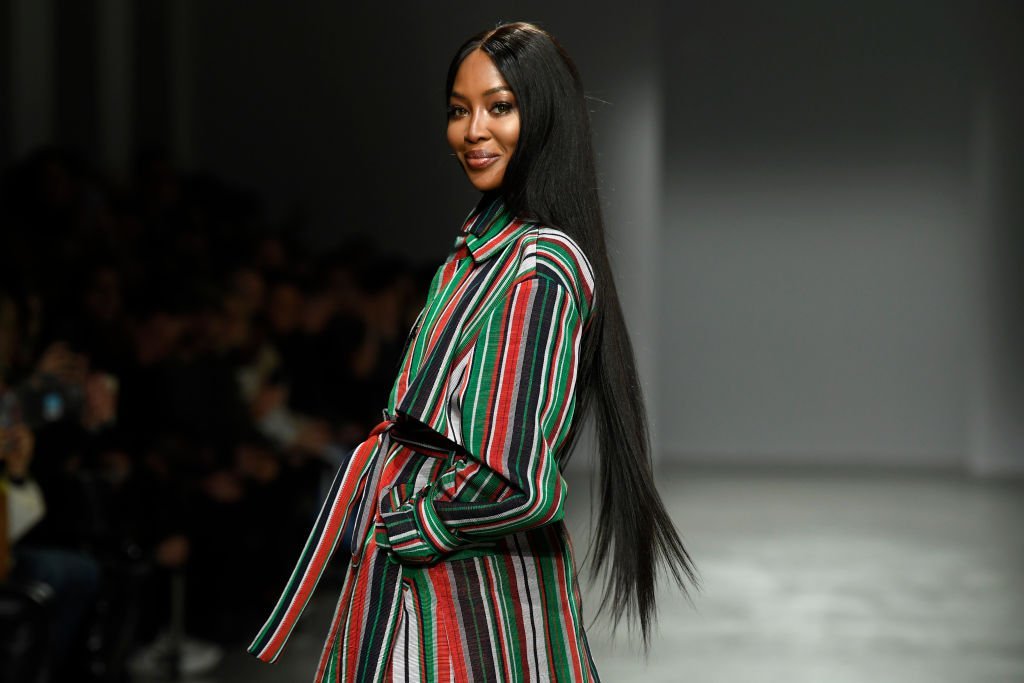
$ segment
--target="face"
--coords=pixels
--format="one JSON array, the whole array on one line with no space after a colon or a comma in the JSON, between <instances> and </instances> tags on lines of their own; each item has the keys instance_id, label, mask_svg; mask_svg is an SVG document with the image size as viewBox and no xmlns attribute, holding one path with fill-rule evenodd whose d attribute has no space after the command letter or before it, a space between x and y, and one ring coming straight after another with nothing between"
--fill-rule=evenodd
<instances>
[{"instance_id":1,"label":"face","mask_svg":"<svg viewBox=\"0 0 1024 683\"><path fill-rule=\"evenodd\" d=\"M490 58L479 49L470 53L462 62L457 72L449 98L447 136L448 142L474 187L481 191L493 190L501 187L505 172L516 146L519 136L520 118L515 96Z\"/></svg>"}]
</instances>

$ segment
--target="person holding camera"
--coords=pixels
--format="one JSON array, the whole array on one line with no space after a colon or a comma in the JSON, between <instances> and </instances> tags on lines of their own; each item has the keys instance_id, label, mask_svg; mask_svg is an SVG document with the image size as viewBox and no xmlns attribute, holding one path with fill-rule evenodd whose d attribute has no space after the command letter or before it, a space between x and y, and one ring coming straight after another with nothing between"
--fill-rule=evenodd
<instances>
[{"instance_id":1,"label":"person holding camera","mask_svg":"<svg viewBox=\"0 0 1024 683\"><path fill-rule=\"evenodd\" d=\"M14 585L44 587L49 596L48 676L52 680L60 680L77 640L95 605L101 581L100 565L91 555L57 543L38 533L42 522L50 516L44 489L33 475L33 463L37 448L35 433L48 425L72 419L87 431L93 431L112 421L117 398L108 376L88 372L88 359L72 352L66 343L54 342L43 352L31 375L13 387L0 385L0 526L0 580Z\"/></svg>"},{"instance_id":2,"label":"person holding camera","mask_svg":"<svg viewBox=\"0 0 1024 683\"><path fill-rule=\"evenodd\" d=\"M23 423L0 428L0 462L5 470L0 481L6 519L4 530L8 547L0 548L7 581L23 584L43 584L50 590L52 603L49 645L50 678L57 681L58 672L66 660L78 632L94 604L99 584L99 566L90 556L65 549L21 543L23 536L45 517L46 506L41 489L31 476L30 469L34 448L34 437L31 430Z\"/></svg>"}]
</instances>

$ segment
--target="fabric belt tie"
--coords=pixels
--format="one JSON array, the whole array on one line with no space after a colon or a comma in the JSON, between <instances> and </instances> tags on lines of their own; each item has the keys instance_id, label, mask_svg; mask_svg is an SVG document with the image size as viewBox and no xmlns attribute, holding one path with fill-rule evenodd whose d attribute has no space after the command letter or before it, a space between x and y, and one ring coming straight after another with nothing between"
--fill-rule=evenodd
<instances>
[{"instance_id":1,"label":"fabric belt tie","mask_svg":"<svg viewBox=\"0 0 1024 683\"><path fill-rule=\"evenodd\" d=\"M369 437L377 437L376 442L371 442L372 447L368 449L357 449L353 454L347 467L345 479L349 478L350 473L358 473L359 479L355 489L355 496L347 499L341 496L341 503L347 506L346 518L351 517L356 529L352 535L350 548L353 566L358 565L361 557L362 546L369 528L375 517L375 512L369 507L375 504L377 491L380 484L380 477L386 453L390 444L391 432L398 422L385 411L385 418L371 430ZM343 480L341 491L345 491L345 481ZM347 518L343 529L349 526Z\"/></svg>"},{"instance_id":2,"label":"fabric belt tie","mask_svg":"<svg viewBox=\"0 0 1024 683\"><path fill-rule=\"evenodd\" d=\"M376 507L378 492L387 493L387 489L381 492L381 479L390 480L394 473L383 476L385 458L392 440L415 450L418 454L445 460L454 452L463 450L461 446L434 431L422 423L402 415L392 416L385 410L385 420L372 430L371 434L381 433L383 436L376 451L375 462L365 486L360 489L360 501L356 509L353 524L359 524L358 529L352 533L351 546L354 566L358 564L362 553L362 546L371 525L378 523L383 527L383 522ZM402 462L398 461L397 466L402 467ZM375 509L367 509L372 505Z\"/></svg>"},{"instance_id":3,"label":"fabric belt tie","mask_svg":"<svg viewBox=\"0 0 1024 683\"><path fill-rule=\"evenodd\" d=\"M383 409L384 419L371 430L368 438L354 451L348 463L343 466L344 474L336 501L343 509L341 530L352 527L350 549L353 567L358 565L362 554L362 547L370 528L377 516L376 504L385 458L392 440L415 449L419 453L433 457L446 458L461 447L415 420L391 413Z\"/></svg>"},{"instance_id":4,"label":"fabric belt tie","mask_svg":"<svg viewBox=\"0 0 1024 683\"><path fill-rule=\"evenodd\" d=\"M459 446L414 420L403 418L384 409L384 419L373 428L366 439L354 449L347 462L339 468L304 548L284 590L270 616L247 651L268 663L276 660L311 596L343 532L351 527L352 533L349 547L353 567L359 564L369 529L377 517L376 502L385 458L392 439L433 457L445 457Z\"/></svg>"}]
</instances>

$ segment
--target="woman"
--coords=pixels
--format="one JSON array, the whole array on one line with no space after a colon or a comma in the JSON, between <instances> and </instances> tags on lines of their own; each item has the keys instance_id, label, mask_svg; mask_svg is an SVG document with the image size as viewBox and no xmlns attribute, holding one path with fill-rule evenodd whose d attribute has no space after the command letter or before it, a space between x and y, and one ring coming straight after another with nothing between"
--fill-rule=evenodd
<instances>
[{"instance_id":1,"label":"woman","mask_svg":"<svg viewBox=\"0 0 1024 683\"><path fill-rule=\"evenodd\" d=\"M664 562L681 588L694 577L690 561L655 490L651 474L646 419L630 346L605 250L587 111L577 70L550 35L531 24L515 23L476 35L459 48L447 74L448 142L471 183L484 194L456 238L453 251L434 277L426 304L412 330L383 420L357 449L337 479L284 594L249 651L269 662L277 657L339 537L350 538L351 562L317 673L316 681L598 681L587 643L572 546L562 519L567 489L560 472L574 446L583 414L593 404L600 447L601 510L596 540L596 571L607 564L608 574L602 607L610 601L616 625L623 614L638 620L645 645L649 644L656 564Z\"/></svg>"}]
</instances>

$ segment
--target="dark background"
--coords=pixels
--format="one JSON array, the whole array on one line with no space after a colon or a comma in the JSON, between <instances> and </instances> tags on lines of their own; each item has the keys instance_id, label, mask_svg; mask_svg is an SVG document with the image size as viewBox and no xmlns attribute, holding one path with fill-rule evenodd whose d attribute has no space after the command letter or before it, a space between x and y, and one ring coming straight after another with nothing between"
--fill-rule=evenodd
<instances>
[{"instance_id":1,"label":"dark background","mask_svg":"<svg viewBox=\"0 0 1024 683\"><path fill-rule=\"evenodd\" d=\"M444 147L442 78L453 50L467 35L502 20L536 20L558 36L579 64L592 104L610 242L654 411L659 457L670 459L900 463L997 471L1021 469L1021 305L1021 117L1021 9L1016 2L555 3L427 3L241 2L5 2L2 89L0 161L9 163L44 141L72 145L115 180L126 180L134 153L150 145L164 145L181 170L209 172L253 193L262 201L264 221L325 247L353 234L366 234L413 259L429 264L442 258L474 196Z\"/></svg>"}]
</instances>

